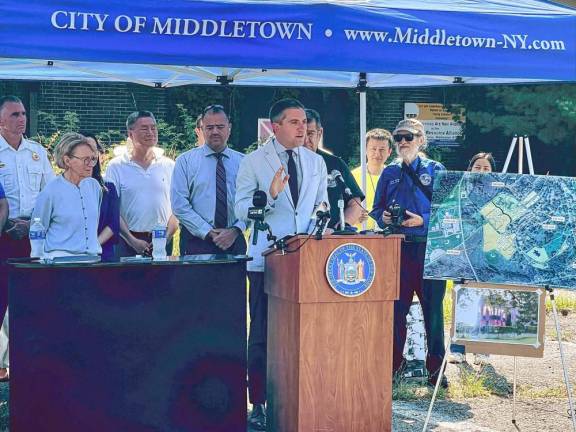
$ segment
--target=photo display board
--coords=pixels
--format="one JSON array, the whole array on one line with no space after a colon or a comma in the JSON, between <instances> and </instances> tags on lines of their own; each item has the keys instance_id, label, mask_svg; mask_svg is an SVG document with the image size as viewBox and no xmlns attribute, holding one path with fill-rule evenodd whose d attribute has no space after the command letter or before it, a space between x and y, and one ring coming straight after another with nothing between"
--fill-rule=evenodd
<instances>
[{"instance_id":1,"label":"photo display board","mask_svg":"<svg viewBox=\"0 0 576 432\"><path fill-rule=\"evenodd\" d=\"M424 278L436 279L466 280L489 283L576 289L576 178L517 174L454 172L439 172L435 178L425 260Z\"/></svg>"},{"instance_id":2,"label":"photo display board","mask_svg":"<svg viewBox=\"0 0 576 432\"><path fill-rule=\"evenodd\" d=\"M505 287L471 283L473 284L455 284L453 291L453 318L451 334L451 342L465 346L467 352L532 357L542 357L544 349L545 307L545 289L520 286L509 286Z\"/></svg>"}]
</instances>

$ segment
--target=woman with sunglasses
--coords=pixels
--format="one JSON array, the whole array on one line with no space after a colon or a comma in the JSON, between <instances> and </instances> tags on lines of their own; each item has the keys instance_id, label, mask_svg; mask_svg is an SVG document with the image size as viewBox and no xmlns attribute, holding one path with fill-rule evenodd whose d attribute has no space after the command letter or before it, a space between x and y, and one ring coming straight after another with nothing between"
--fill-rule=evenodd
<instances>
[{"instance_id":1,"label":"woman with sunglasses","mask_svg":"<svg viewBox=\"0 0 576 432\"><path fill-rule=\"evenodd\" d=\"M98 160L96 147L82 135L77 133L65 133L55 147L55 160L58 166L63 169L63 173L47 184L38 197L31 219L39 218L46 231L46 235L44 247L44 256L48 258L75 255L97 255L101 253L101 249L97 236L97 230L102 190L99 183L91 177L93 168Z\"/></svg>"},{"instance_id":2,"label":"woman with sunglasses","mask_svg":"<svg viewBox=\"0 0 576 432\"><path fill-rule=\"evenodd\" d=\"M88 141L96 147L98 154L98 160L92 171L92 178L96 179L100 185L103 193L98 226L98 240L102 248L102 253L101 257L103 261L111 261L116 258L115 247L119 240L120 226L120 205L119 198L114 183L110 182L105 182L102 175L102 165L105 161L105 151L94 134L84 134Z\"/></svg>"},{"instance_id":3,"label":"woman with sunglasses","mask_svg":"<svg viewBox=\"0 0 576 432\"><path fill-rule=\"evenodd\" d=\"M393 371L400 376L404 365L403 351L406 338L406 317L409 311L414 293L418 296L423 312L426 331L428 384L436 385L439 370L445 354L442 304L445 291L445 281L427 280L422 279L433 183L437 172L445 170L443 165L418 153L426 147L427 142L424 127L421 122L415 119L407 119L399 122L393 133L396 153L400 157L385 168L378 182L373 209L370 214L384 231L405 234L405 240L401 246L400 295L394 306L394 328ZM444 376L440 385L448 387L447 381Z\"/></svg>"},{"instance_id":4,"label":"woman with sunglasses","mask_svg":"<svg viewBox=\"0 0 576 432\"><path fill-rule=\"evenodd\" d=\"M473 156L470 161L467 170L474 173L492 173L495 169L495 161L491 153L481 152ZM458 344L451 344L450 349L449 362L455 364L460 364L466 362L466 355L465 346ZM479 365L484 365L488 363L489 356L485 354L474 354L474 364ZM447 281L447 288L453 287L453 281Z\"/></svg>"}]
</instances>

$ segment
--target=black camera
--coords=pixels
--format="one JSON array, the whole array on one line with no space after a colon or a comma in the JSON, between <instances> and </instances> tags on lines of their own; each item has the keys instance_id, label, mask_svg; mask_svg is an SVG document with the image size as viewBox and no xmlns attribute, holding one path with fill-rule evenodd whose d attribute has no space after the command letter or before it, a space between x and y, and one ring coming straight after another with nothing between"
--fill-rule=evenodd
<instances>
[{"instance_id":1,"label":"black camera","mask_svg":"<svg viewBox=\"0 0 576 432\"><path fill-rule=\"evenodd\" d=\"M394 228L398 228L402 226L402 223L405 219L406 213L405 208L401 206L397 203L393 203L388 207L388 211L390 214L391 220L391 224Z\"/></svg>"}]
</instances>

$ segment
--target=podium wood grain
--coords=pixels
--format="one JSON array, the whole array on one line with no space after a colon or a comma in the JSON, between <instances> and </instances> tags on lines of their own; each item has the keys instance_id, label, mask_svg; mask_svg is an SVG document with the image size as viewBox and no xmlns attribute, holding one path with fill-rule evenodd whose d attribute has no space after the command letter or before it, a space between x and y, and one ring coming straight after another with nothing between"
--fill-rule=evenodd
<instances>
[{"instance_id":1,"label":"podium wood grain","mask_svg":"<svg viewBox=\"0 0 576 432\"><path fill-rule=\"evenodd\" d=\"M331 236L321 241L310 240L296 253L282 255L272 252L266 255L266 289L269 294L268 345L268 408L270 431L279 432L311 431L358 432L391 431L392 351L393 300L397 299L399 282L400 238L367 237L363 236L343 237ZM335 293L328 285L325 274L325 265L329 255L337 246L346 243L358 243L371 251L376 265L375 281L369 291L358 297L348 298ZM298 237L288 244L292 251L302 244L306 237Z\"/></svg>"}]
</instances>

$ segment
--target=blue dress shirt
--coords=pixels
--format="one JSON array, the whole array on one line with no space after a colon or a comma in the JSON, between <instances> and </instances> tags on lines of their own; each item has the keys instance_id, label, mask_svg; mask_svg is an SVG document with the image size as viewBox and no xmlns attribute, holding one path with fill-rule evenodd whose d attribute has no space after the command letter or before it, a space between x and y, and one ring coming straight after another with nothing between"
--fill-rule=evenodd
<instances>
[{"instance_id":1,"label":"blue dress shirt","mask_svg":"<svg viewBox=\"0 0 576 432\"><path fill-rule=\"evenodd\" d=\"M216 194L216 179L215 181L217 159L214 155L215 153L207 144L181 154L177 159L172 178L171 189L171 201L173 213L184 227L194 236L204 239L210 230L214 229L214 221ZM237 227L243 232L246 228L245 223L235 218L234 211L237 173L243 154L226 147L224 151L223 163L226 173L228 211L228 227Z\"/></svg>"}]
</instances>

